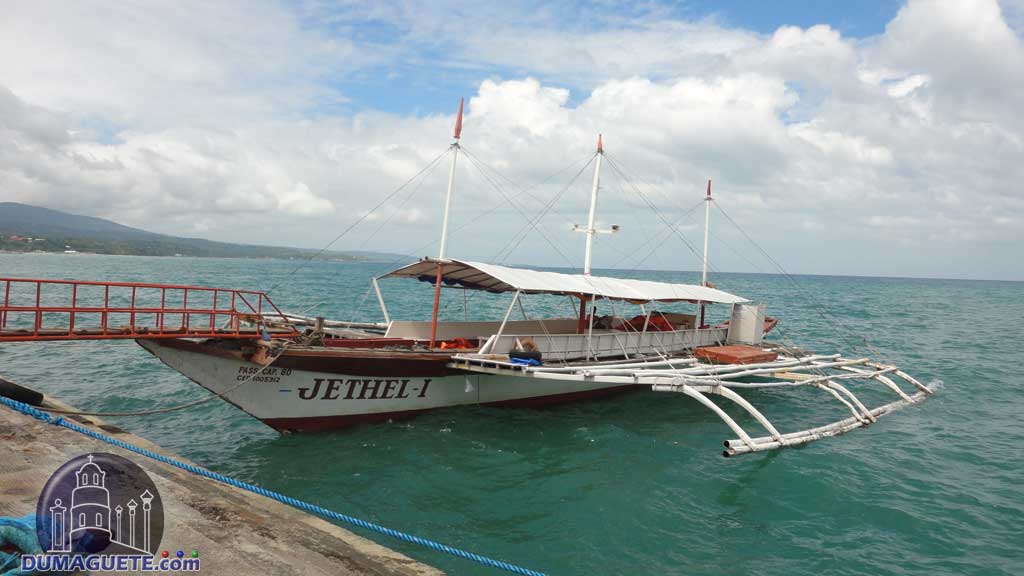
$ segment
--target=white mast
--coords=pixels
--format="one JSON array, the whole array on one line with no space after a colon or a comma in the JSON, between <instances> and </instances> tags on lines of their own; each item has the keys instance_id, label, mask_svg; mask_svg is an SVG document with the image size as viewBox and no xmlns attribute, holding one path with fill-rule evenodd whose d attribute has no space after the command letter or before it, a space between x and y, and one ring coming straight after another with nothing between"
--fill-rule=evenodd
<instances>
[{"instance_id":1,"label":"white mast","mask_svg":"<svg viewBox=\"0 0 1024 576\"><path fill-rule=\"evenodd\" d=\"M464 98L460 98L460 102L454 132L454 141L452 145L452 159L447 190L445 200L442 230L437 268L433 309L432 313L430 347L433 348L436 342L441 287L443 274L443 261L446 255L446 248L448 232L449 216L454 186L455 172L462 126Z\"/></svg>"},{"instance_id":2,"label":"white mast","mask_svg":"<svg viewBox=\"0 0 1024 576\"><path fill-rule=\"evenodd\" d=\"M603 149L602 134L598 135L597 152L589 212L586 228L582 228L576 224L573 230L586 233L586 244L583 275L589 276L591 272L593 244L594 234L603 233L613 234L619 232L619 225L613 225L609 230L596 230L595 225L597 200L600 184L600 172L603 156ZM581 296L581 304L578 329L578 334L583 332L588 299Z\"/></svg>"},{"instance_id":3,"label":"white mast","mask_svg":"<svg viewBox=\"0 0 1024 576\"><path fill-rule=\"evenodd\" d=\"M703 257L702 286L707 286L707 280L709 236L710 208L712 198L711 193L711 181L709 178L708 182L705 203L706 208L705 213L704 238Z\"/></svg>"},{"instance_id":4,"label":"white mast","mask_svg":"<svg viewBox=\"0 0 1024 576\"><path fill-rule=\"evenodd\" d=\"M459 150L459 141L461 134L464 98L460 102L454 133L455 140L451 146L452 150L452 157L448 182L447 190L445 198L442 229L439 254L439 260L443 260L446 256L446 250L450 209L454 186L457 159Z\"/></svg>"},{"instance_id":5,"label":"white mast","mask_svg":"<svg viewBox=\"0 0 1024 576\"><path fill-rule=\"evenodd\" d=\"M708 265L710 209L712 200L711 191L711 181L709 178L705 200L705 209L704 244L703 256L702 277L701 285L706 287L708 285L707 276ZM706 303L700 302L700 319L698 328L703 328L705 323L705 311Z\"/></svg>"},{"instance_id":6,"label":"white mast","mask_svg":"<svg viewBox=\"0 0 1024 576\"><path fill-rule=\"evenodd\" d=\"M597 200L600 180L600 171L603 154L602 136L599 134L597 149L597 155L595 167L587 227L585 231L586 235L586 244L584 266L584 275L590 275L591 269L593 237L596 232L595 227L595 221Z\"/></svg>"}]
</instances>

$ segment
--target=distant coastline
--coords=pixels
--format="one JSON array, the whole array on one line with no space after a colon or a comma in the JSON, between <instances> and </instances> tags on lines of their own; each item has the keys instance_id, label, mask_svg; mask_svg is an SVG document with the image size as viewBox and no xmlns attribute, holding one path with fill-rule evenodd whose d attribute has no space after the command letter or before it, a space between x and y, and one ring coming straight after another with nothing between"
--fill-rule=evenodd
<instances>
[{"instance_id":1,"label":"distant coastline","mask_svg":"<svg viewBox=\"0 0 1024 576\"><path fill-rule=\"evenodd\" d=\"M277 256L271 255L259 256L255 255L235 256L213 255L167 254L149 254L109 253L85 251L72 251L14 250L0 249L0 255L47 256L111 256L149 258L216 259L259 260L306 260L314 256L315 250L305 254L289 256ZM342 254L340 255L322 255L315 257L317 261L332 262L362 262L366 263L387 262L402 259L413 258L396 255L392 258L388 258L383 253L376 257Z\"/></svg>"},{"instance_id":2,"label":"distant coastline","mask_svg":"<svg viewBox=\"0 0 1024 576\"><path fill-rule=\"evenodd\" d=\"M314 250L255 246L243 253L233 253L229 250L196 250L186 246L182 247L175 246L167 247L125 242L105 242L92 239L66 238L35 240L31 241L11 240L9 236L0 231L0 253L9 254L102 255L123 256L215 258L270 259L307 259L313 257L319 260L332 261L372 261L377 259L365 254L350 254L342 252L326 252L319 254ZM389 259L383 253L379 259Z\"/></svg>"},{"instance_id":3,"label":"distant coastline","mask_svg":"<svg viewBox=\"0 0 1024 576\"><path fill-rule=\"evenodd\" d=\"M0 253L51 253L119 255L130 256L301 259L314 258L327 261L389 261L408 258L403 255L368 251L332 251L290 247L226 243L197 238L179 237L154 233L99 218L72 214L46 208L11 202L0 202Z\"/></svg>"}]
</instances>

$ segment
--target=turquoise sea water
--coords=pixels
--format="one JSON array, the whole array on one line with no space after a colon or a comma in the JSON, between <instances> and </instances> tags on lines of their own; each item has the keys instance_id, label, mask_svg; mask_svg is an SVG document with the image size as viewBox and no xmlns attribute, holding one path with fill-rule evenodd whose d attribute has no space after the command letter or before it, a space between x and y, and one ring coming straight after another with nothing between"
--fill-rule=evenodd
<instances>
[{"instance_id":1,"label":"turquoise sea water","mask_svg":"<svg viewBox=\"0 0 1024 576\"><path fill-rule=\"evenodd\" d=\"M713 278L721 289L769 303L769 314L781 317L779 336L818 352L868 353L855 334L864 334L889 359L924 381L943 380L943 390L926 402L885 417L871 427L795 449L724 460L720 441L734 436L716 416L684 396L647 392L541 410L453 408L408 421L325 434L280 436L222 401L156 417L111 420L211 469L343 512L553 574L980 574L1024 574L1024 402L1019 365L1024 364L1024 283L833 277L723 274ZM292 276L293 261L0 254L0 276L152 281L264 289L280 284L271 295L281 307L335 317L379 320L375 297L367 291L369 275L383 271L384 265L316 262ZM130 410L165 406L203 397L206 393L128 341L0 344L0 373L89 410ZM746 394L784 431L844 416L827 394L807 390ZM397 280L383 282L393 318L424 318L432 293L425 283ZM373 539L454 574L491 574L481 566L372 535ZM504 301L489 295L469 300L477 315L498 315ZM527 299L527 312L569 312L563 300ZM635 272L633 277L694 282L694 273ZM463 294L446 291L447 314L454 319L463 316ZM875 404L894 398L883 393L864 392Z\"/></svg>"}]
</instances>

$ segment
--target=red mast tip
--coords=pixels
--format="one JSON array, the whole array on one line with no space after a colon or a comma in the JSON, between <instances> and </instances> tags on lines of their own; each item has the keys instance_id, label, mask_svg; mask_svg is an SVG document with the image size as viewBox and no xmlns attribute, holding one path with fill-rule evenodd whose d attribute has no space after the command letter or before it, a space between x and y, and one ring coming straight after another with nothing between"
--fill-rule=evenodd
<instances>
[{"instance_id":1,"label":"red mast tip","mask_svg":"<svg viewBox=\"0 0 1024 576\"><path fill-rule=\"evenodd\" d=\"M710 198L712 194L711 189L711 179L709 179L708 182L707 188L707 192L706 194L708 198Z\"/></svg>"},{"instance_id":2,"label":"red mast tip","mask_svg":"<svg viewBox=\"0 0 1024 576\"><path fill-rule=\"evenodd\" d=\"M460 98L460 102L458 110L457 118L454 131L454 137L456 140L460 139L463 119L463 114L464 98Z\"/></svg>"},{"instance_id":3,"label":"red mast tip","mask_svg":"<svg viewBox=\"0 0 1024 576\"><path fill-rule=\"evenodd\" d=\"M599 153L603 153L603 149L602 136L599 132L599 134L597 146L597 152Z\"/></svg>"}]
</instances>

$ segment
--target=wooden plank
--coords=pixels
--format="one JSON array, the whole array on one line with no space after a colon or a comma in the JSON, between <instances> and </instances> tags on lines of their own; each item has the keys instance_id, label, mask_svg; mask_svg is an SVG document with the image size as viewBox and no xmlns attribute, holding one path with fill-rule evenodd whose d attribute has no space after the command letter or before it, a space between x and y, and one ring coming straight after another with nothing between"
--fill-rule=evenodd
<instances>
[{"instance_id":1,"label":"wooden plank","mask_svg":"<svg viewBox=\"0 0 1024 576\"><path fill-rule=\"evenodd\" d=\"M723 346L712 346L696 348L694 352L695 357L717 364L752 364L775 361L778 357L778 353L753 346L743 345L727 345Z\"/></svg>"}]
</instances>

